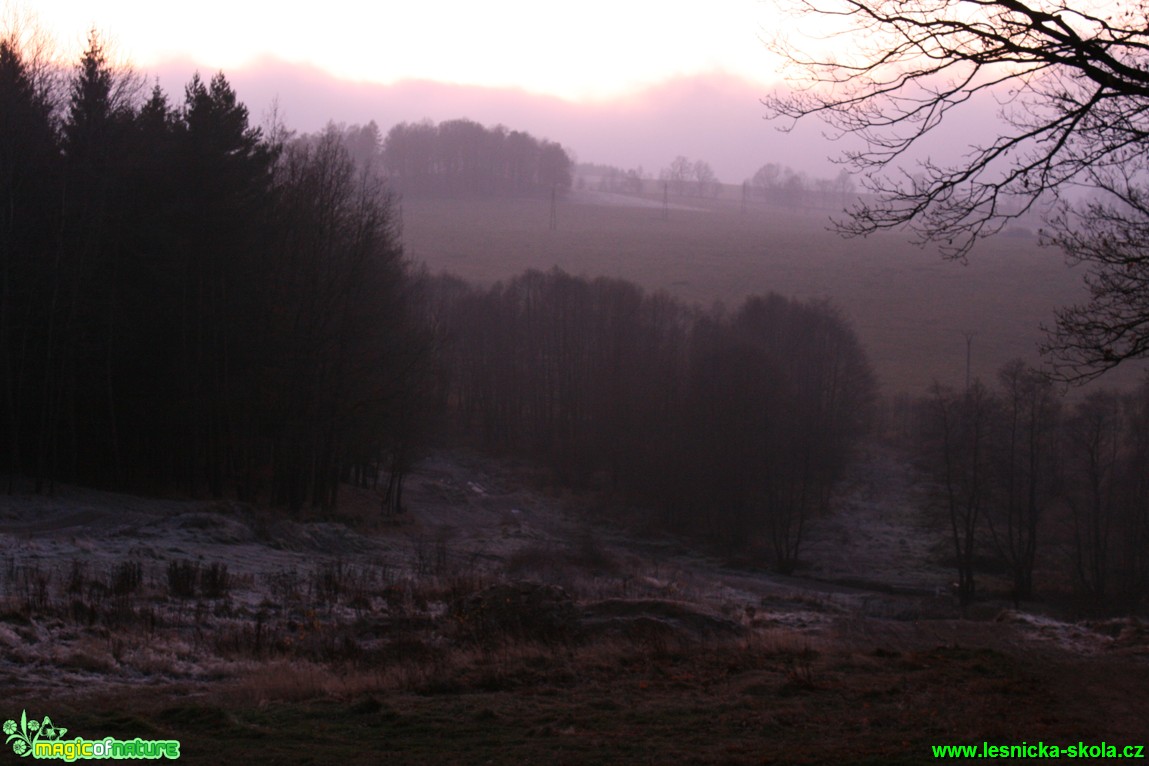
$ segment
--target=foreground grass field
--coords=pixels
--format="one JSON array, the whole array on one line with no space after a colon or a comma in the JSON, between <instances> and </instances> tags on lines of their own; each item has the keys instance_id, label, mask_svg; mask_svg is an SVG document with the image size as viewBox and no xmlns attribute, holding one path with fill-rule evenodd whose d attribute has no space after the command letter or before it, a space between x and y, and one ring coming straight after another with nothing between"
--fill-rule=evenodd
<instances>
[{"instance_id":1,"label":"foreground grass field","mask_svg":"<svg viewBox=\"0 0 1149 766\"><path fill-rule=\"evenodd\" d=\"M182 761L193 764L914 764L932 762L932 744L1148 744L1149 632L1137 618L1084 615L1052 594L1019 610L993 594L993 579L982 580L983 598L963 616L946 590L951 568L935 559L942 526L913 512L912 487L871 461L848 522L811 528L810 579L779 576L753 566L737 567L665 537L584 524L594 499L541 490L521 464L454 452L432 455L413 476L408 518L380 524L377 496L348 487L339 519L289 519L232 503L146 499L60 486L57 496L0 496L0 722L49 718L71 738L178 739ZM18 758L8 747L0 763Z\"/></svg>"},{"instance_id":2,"label":"foreground grass field","mask_svg":"<svg viewBox=\"0 0 1149 766\"><path fill-rule=\"evenodd\" d=\"M951 644L927 646L908 637L853 642L825 651L764 641L729 644L662 646L609 644L576 649L513 646L473 656L473 664L431 674L413 688L392 688L368 669L272 668L228 688L181 699L177 690L108 697L52 707L53 720L89 737L180 739L182 761L194 764L234 763L285 764L767 764L913 764L929 762L934 744L1100 743L1143 745L1149 705L1141 691L1149 677L1145 666L1041 655L965 645L963 641L984 642L989 631L948 623L936 627L954 632Z\"/></svg>"},{"instance_id":3,"label":"foreground grass field","mask_svg":"<svg viewBox=\"0 0 1149 766\"><path fill-rule=\"evenodd\" d=\"M886 393L922 394L934 380L954 386L965 382L967 333L972 335L972 373L989 379L1008 360L1019 356L1036 365L1042 324L1052 324L1054 308L1084 300L1081 271L1068 268L1059 252L1038 247L1036 231L1020 228L983 244L966 265L943 261L936 251L912 246L903 232L846 241L827 229L829 212L752 205L744 213L736 201L711 202L706 209L672 208L665 220L657 200L646 206L607 204L580 203L579 197L557 204L555 231L550 229L549 200L404 200L403 205L404 239L410 256L434 273L446 271L485 285L531 268L545 270L557 267L577 275L618 277L707 306L718 300L732 305L752 294L774 291L790 297L829 299L849 317L868 351ZM1127 385L1139 378L1133 368L1106 377L1106 385Z\"/></svg>"}]
</instances>

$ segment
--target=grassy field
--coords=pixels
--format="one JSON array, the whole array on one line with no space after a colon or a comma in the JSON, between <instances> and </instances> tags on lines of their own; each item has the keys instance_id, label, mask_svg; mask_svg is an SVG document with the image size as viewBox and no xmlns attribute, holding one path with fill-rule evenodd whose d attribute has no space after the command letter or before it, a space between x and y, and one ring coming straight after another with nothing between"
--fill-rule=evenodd
<instances>
[{"instance_id":1,"label":"grassy field","mask_svg":"<svg viewBox=\"0 0 1149 766\"><path fill-rule=\"evenodd\" d=\"M955 643L907 649L885 638L822 650L764 642L681 646L607 645L576 649L512 646L478 656L468 666L430 672L421 683L399 687L383 682L373 669L271 666L247 679L206 694L193 692L181 702L178 690L141 691L52 706L53 720L89 737L180 739L181 762L285 764L731 764L917 764L933 761L931 745L1047 743L1065 747L1079 742L1144 745L1145 667L1104 661L1076 661L961 644L972 638L970 627L953 624Z\"/></svg>"},{"instance_id":2,"label":"grassy field","mask_svg":"<svg viewBox=\"0 0 1149 766\"><path fill-rule=\"evenodd\" d=\"M559 201L556 230L550 230L550 203L546 200L442 200L412 199L403 201L404 239L410 256L436 273L445 271L485 285L532 268L545 270L557 267L578 275L620 277L707 306L719 300L732 306L748 295L772 291L792 297L830 299L853 322L887 393L923 393L933 381L959 386L966 377L966 333L972 333L972 368L974 375L990 379L1004 362L1019 356L1036 365L1042 324L1052 323L1054 308L1085 299L1080 270L1069 269L1058 251L1038 247L1035 232L1020 230L981 244L967 265L944 261L935 249L914 247L903 232L846 240L827 230L829 213L753 205L744 214L734 200L708 204L708 209L671 209L665 220L659 203L646 207ZM1106 385L1131 385L1139 376L1133 369L1106 376Z\"/></svg>"},{"instance_id":3,"label":"grassy field","mask_svg":"<svg viewBox=\"0 0 1149 766\"><path fill-rule=\"evenodd\" d=\"M636 526L588 525L590 514L614 515L596 499L537 484L539 476L520 463L453 451L433 454L412 474L406 518L380 521L375 493L346 486L338 518L295 518L227 502L147 499L61 486L55 495L0 495L0 722L48 718L70 738L180 740L182 762L193 764L727 764L918 764L932 761L932 744L1144 744L1149 711L1149 632L1137 618L1063 620L1071 610L1049 601L1022 613L993 598L989 578L980 580L983 599L963 616L948 594L943 522L916 513L914 476L891 463L895 452L875 451L849 491L858 499L838 525L811 524L810 581L732 565ZM9 739L0 763L18 759Z\"/></svg>"}]
</instances>

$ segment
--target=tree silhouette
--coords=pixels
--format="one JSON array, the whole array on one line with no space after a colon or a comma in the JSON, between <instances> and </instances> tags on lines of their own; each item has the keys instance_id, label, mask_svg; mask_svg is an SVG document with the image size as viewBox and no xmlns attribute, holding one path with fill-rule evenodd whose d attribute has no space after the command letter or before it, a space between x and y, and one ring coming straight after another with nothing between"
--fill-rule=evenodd
<instances>
[{"instance_id":1,"label":"tree silhouette","mask_svg":"<svg viewBox=\"0 0 1149 766\"><path fill-rule=\"evenodd\" d=\"M130 71L114 69L107 59L99 34L91 31L86 49L69 83L67 111L62 126L64 189L62 201L66 240L55 277L67 294L71 310L61 314L58 326L60 377L53 388L51 423L61 416L65 405L83 414L63 426L71 433L72 449L84 452L87 465L76 465L79 455L70 455L71 471L104 476L111 485L119 482L124 472L122 433L127 402L121 389L126 364L130 364L135 351L127 335L135 330L125 311L124 298L131 269L126 256L134 222L130 216L134 169L130 151L133 123L132 102L138 82Z\"/></svg>"},{"instance_id":2,"label":"tree silhouette","mask_svg":"<svg viewBox=\"0 0 1149 766\"><path fill-rule=\"evenodd\" d=\"M975 380L962 394L936 384L928 401L924 445L927 464L937 479L939 499L948 516L958 579L958 596L962 606L970 605L976 596L975 557L980 529L995 494L993 478L993 424L999 420L1000 400L979 381Z\"/></svg>"},{"instance_id":3,"label":"tree silhouette","mask_svg":"<svg viewBox=\"0 0 1149 766\"><path fill-rule=\"evenodd\" d=\"M430 346L399 242L389 196L368 164L379 151L378 129L332 130L312 143L298 142L288 153L249 124L247 110L221 72L206 82L193 76L177 108L157 85L141 100L138 78L111 65L95 32L71 74L53 92L49 72L11 37L0 40L0 454L6 472L33 475L42 491L59 479L118 488L238 494L242 499L270 498L293 508L335 506L340 480L399 451L410 456L420 439L421 391L428 390Z\"/></svg>"},{"instance_id":4,"label":"tree silhouette","mask_svg":"<svg viewBox=\"0 0 1149 766\"><path fill-rule=\"evenodd\" d=\"M909 225L919 240L937 243L946 256L964 259L979 238L997 233L1013 219L1041 208L1048 199L1062 200L1047 220L1046 239L1089 268L1090 301L1059 312L1044 349L1056 359L1058 375L1071 380L1091 379L1125 360L1149 355L1149 262L1145 248L1149 226L1146 175L1149 140L1149 18L1144 3L1121 1L1101 6L1052 0L997 0L973 4L954 0L780 0L786 12L831 17L839 30L833 54L805 54L796 38L779 35L771 45L792 63L792 90L764 100L771 116L796 119L817 114L839 131L859 135L866 145L843 158L864 174L864 184L879 200L858 202L837 226L849 236ZM924 159L912 171L896 165L912 148L923 144L934 129L983 94L998 97L1004 129L998 138L968 150L952 165ZM1066 192L1080 185L1094 190L1094 199L1075 203Z\"/></svg>"},{"instance_id":5,"label":"tree silhouette","mask_svg":"<svg viewBox=\"0 0 1149 766\"><path fill-rule=\"evenodd\" d=\"M796 568L807 521L825 508L858 439L865 432L875 390L865 355L847 322L823 303L799 303L774 295L749 300L736 312L700 312L662 294L646 295L637 286L620 280L576 278L559 271L531 272L483 291L443 278L433 286L442 304L449 396L458 423L490 448L521 453L541 460L565 483L607 487L634 502L660 510L665 525L702 535L732 550L755 551L786 572Z\"/></svg>"},{"instance_id":6,"label":"tree silhouette","mask_svg":"<svg viewBox=\"0 0 1149 766\"><path fill-rule=\"evenodd\" d=\"M34 62L29 61L15 35L0 39L0 398L0 453L11 478L23 471L35 472L34 449L42 407L43 370L39 356L29 351L39 345L46 327L39 321L43 314L42 287L49 274L46 264L51 262L60 223L58 205L59 159L52 116L51 95L38 78Z\"/></svg>"},{"instance_id":7,"label":"tree silhouette","mask_svg":"<svg viewBox=\"0 0 1149 766\"><path fill-rule=\"evenodd\" d=\"M1117 548L1116 529L1120 502L1122 435L1123 427L1119 397L1111 391L1098 391L1092 393L1074 408L1068 420L1066 432L1067 494L1073 525L1073 561L1080 584L1088 595L1100 604L1109 595L1114 560L1113 551Z\"/></svg>"},{"instance_id":8,"label":"tree silhouette","mask_svg":"<svg viewBox=\"0 0 1149 766\"><path fill-rule=\"evenodd\" d=\"M994 437L998 492L986 518L996 546L1011 570L1015 602L1033 596L1033 573L1036 561L1040 524L1058 491L1056 463L1060 404L1052 384L1044 374L1015 359L1003 367L998 376L1001 387L1001 417Z\"/></svg>"},{"instance_id":9,"label":"tree silhouette","mask_svg":"<svg viewBox=\"0 0 1149 766\"><path fill-rule=\"evenodd\" d=\"M507 195L549 195L553 190L563 194L570 189L572 182L572 162L565 149L558 143L537 139L525 132L509 131L502 125L488 128L468 119L454 119L437 124L427 121L416 123L400 123L392 128L382 142L382 161L394 184L404 193L460 196Z\"/></svg>"}]
</instances>

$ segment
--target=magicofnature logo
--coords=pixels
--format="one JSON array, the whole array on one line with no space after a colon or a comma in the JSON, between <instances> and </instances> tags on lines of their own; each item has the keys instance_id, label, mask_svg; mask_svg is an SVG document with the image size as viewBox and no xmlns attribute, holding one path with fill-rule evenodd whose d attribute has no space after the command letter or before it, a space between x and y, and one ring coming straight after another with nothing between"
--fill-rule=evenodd
<instances>
[{"instance_id":1,"label":"magicofnature logo","mask_svg":"<svg viewBox=\"0 0 1149 766\"><path fill-rule=\"evenodd\" d=\"M19 728L14 720L7 720L3 726L3 732L7 737L6 744L11 743L13 750L17 755L26 756L32 754L35 746L39 741L50 742L59 741L68 730L53 725L49 717L45 717L42 722L33 719L28 721L25 709L21 715Z\"/></svg>"},{"instance_id":2,"label":"magicofnature logo","mask_svg":"<svg viewBox=\"0 0 1149 766\"><path fill-rule=\"evenodd\" d=\"M179 759L180 744L178 740L120 740L110 737L92 741L84 738L63 739L68 729L55 726L46 715L42 721L28 718L26 710L22 710L19 722L9 719L3 725L3 732L7 737L5 743L10 745L17 756L59 760L70 762L80 759Z\"/></svg>"}]
</instances>

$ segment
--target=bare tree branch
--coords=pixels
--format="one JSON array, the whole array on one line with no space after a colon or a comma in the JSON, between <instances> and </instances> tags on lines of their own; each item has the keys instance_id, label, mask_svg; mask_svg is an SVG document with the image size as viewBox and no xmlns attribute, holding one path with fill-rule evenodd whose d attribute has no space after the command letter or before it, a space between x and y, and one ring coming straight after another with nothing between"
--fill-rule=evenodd
<instances>
[{"instance_id":1,"label":"bare tree branch","mask_svg":"<svg viewBox=\"0 0 1149 766\"><path fill-rule=\"evenodd\" d=\"M864 148L843 154L842 160L858 172L876 201L859 201L835 226L845 236L863 236L886 229L909 228L917 243L936 243L945 257L964 260L979 239L998 233L1014 219L1038 210L1050 210L1043 241L1061 247L1072 261L1087 265L1091 301L1060 311L1044 349L1056 359L1058 373L1071 381L1091 378L1127 359L1149 356L1149 211L1146 206L1149 169L1143 159L1149 149L1149 7L1140 0L1084 0L1072 6L1057 0L777 0L793 18L817 16L840 26L827 53L807 53L781 35L768 45L790 62L790 89L764 99L769 116L791 121L817 115L839 134L852 134L864 140ZM960 159L947 164L926 159L908 169L902 164L952 112L988 95L997 98L1005 131L990 143L971 146ZM1084 189L1093 195L1087 202L1074 202Z\"/></svg>"}]
</instances>

